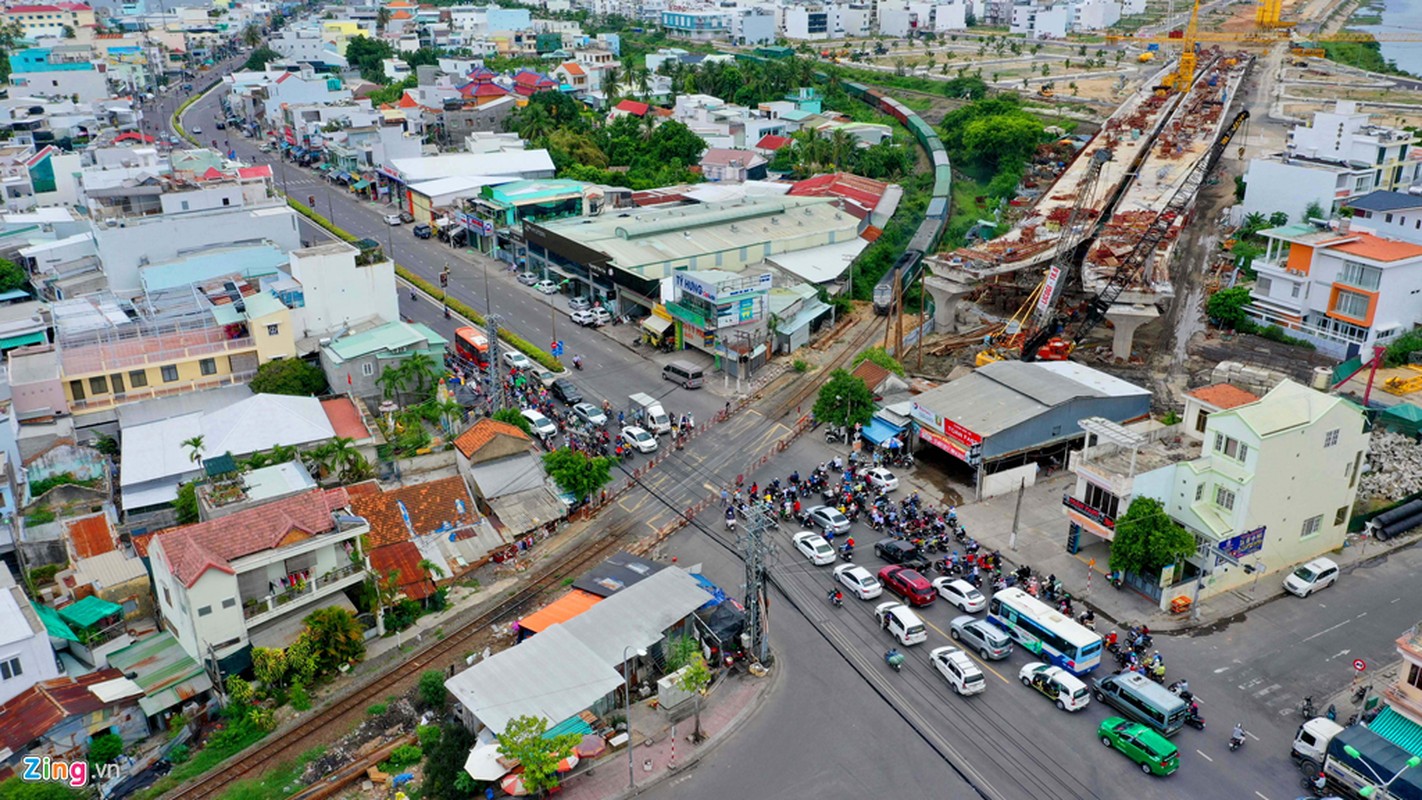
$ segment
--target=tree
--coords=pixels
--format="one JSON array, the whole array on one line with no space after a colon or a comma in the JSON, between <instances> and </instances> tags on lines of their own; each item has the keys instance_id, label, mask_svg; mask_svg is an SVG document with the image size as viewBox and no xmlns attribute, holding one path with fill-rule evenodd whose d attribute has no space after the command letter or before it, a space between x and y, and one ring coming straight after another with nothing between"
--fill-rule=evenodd
<instances>
[{"instance_id":1,"label":"tree","mask_svg":"<svg viewBox=\"0 0 1422 800\"><path fill-rule=\"evenodd\" d=\"M503 408L496 410L490 418L514 426L526 434L531 434L531 427L527 419L515 408Z\"/></svg>"},{"instance_id":2,"label":"tree","mask_svg":"<svg viewBox=\"0 0 1422 800\"><path fill-rule=\"evenodd\" d=\"M1132 501L1125 514L1116 519L1115 534L1110 551L1110 569L1150 577L1157 576L1165 566L1178 563L1196 550L1196 542L1192 535L1168 516L1162 504L1153 498L1137 496Z\"/></svg>"},{"instance_id":3,"label":"tree","mask_svg":"<svg viewBox=\"0 0 1422 800\"><path fill-rule=\"evenodd\" d=\"M17 45L26 38L23 29L17 21L8 21L0 25L0 82L7 83L10 73L9 55L14 52Z\"/></svg>"},{"instance_id":4,"label":"tree","mask_svg":"<svg viewBox=\"0 0 1422 800\"><path fill-rule=\"evenodd\" d=\"M1321 204L1316 201L1312 201L1306 207L1304 215L1304 221L1312 219L1327 219L1327 214Z\"/></svg>"},{"instance_id":5,"label":"tree","mask_svg":"<svg viewBox=\"0 0 1422 800\"><path fill-rule=\"evenodd\" d=\"M529 794L535 795L558 786L557 764L570 755L582 737L576 733L563 734L549 738L543 736L549 723L543 717L521 716L508 721L503 733L498 734L499 752L505 758L518 760L523 767L523 783Z\"/></svg>"},{"instance_id":6,"label":"tree","mask_svg":"<svg viewBox=\"0 0 1422 800\"><path fill-rule=\"evenodd\" d=\"M901 363L890 355L880 346L875 346L866 349L855 356L851 365L856 367L866 360L884 368L897 375L901 376L905 375L905 370Z\"/></svg>"},{"instance_id":7,"label":"tree","mask_svg":"<svg viewBox=\"0 0 1422 800\"><path fill-rule=\"evenodd\" d=\"M316 396L327 392L327 384L324 374L320 368L303 360L283 358L262 364L249 384L253 391L259 393L300 396Z\"/></svg>"},{"instance_id":8,"label":"tree","mask_svg":"<svg viewBox=\"0 0 1422 800\"><path fill-rule=\"evenodd\" d=\"M872 417L874 406L873 396L863 380L842 369L835 369L821 389L813 409L816 420L838 427L851 427L856 424L867 424Z\"/></svg>"},{"instance_id":9,"label":"tree","mask_svg":"<svg viewBox=\"0 0 1422 800\"><path fill-rule=\"evenodd\" d=\"M1276 211L1271 214L1268 219L1270 226L1275 227L1281 227L1287 225L1289 222L1289 216L1286 212L1280 211Z\"/></svg>"},{"instance_id":10,"label":"tree","mask_svg":"<svg viewBox=\"0 0 1422 800\"><path fill-rule=\"evenodd\" d=\"M377 13L377 31L383 33L391 17L391 12L388 7L381 6Z\"/></svg>"},{"instance_id":11,"label":"tree","mask_svg":"<svg viewBox=\"0 0 1422 800\"><path fill-rule=\"evenodd\" d=\"M282 57L280 53L266 46L261 46L252 51L244 65L244 70L255 71L260 71L265 69L268 63L278 60Z\"/></svg>"},{"instance_id":12,"label":"tree","mask_svg":"<svg viewBox=\"0 0 1422 800\"><path fill-rule=\"evenodd\" d=\"M562 489L575 497L579 501L590 501L603 486L607 484L611 477L610 471L612 460L606 457L591 457L583 452L563 448L543 454L543 463L547 472Z\"/></svg>"},{"instance_id":13,"label":"tree","mask_svg":"<svg viewBox=\"0 0 1422 800\"><path fill-rule=\"evenodd\" d=\"M699 643L690 636L681 636L673 640L671 650L667 658L669 673L685 669L676 682L677 688L693 694L695 719L693 737L694 741L699 741L705 738L700 725L701 701L712 680L712 674L703 656Z\"/></svg>"},{"instance_id":14,"label":"tree","mask_svg":"<svg viewBox=\"0 0 1422 800\"><path fill-rule=\"evenodd\" d=\"M376 379L377 385L382 386L385 399L392 399L402 392L408 387L410 375L401 365L387 365Z\"/></svg>"},{"instance_id":15,"label":"tree","mask_svg":"<svg viewBox=\"0 0 1422 800\"><path fill-rule=\"evenodd\" d=\"M88 759L91 764L106 764L112 761L122 753L123 747L123 741L121 737L112 733L105 733L93 737L89 746Z\"/></svg>"},{"instance_id":16,"label":"tree","mask_svg":"<svg viewBox=\"0 0 1422 800\"><path fill-rule=\"evenodd\" d=\"M173 502L176 514L177 524L184 525L195 523L200 520L200 516L196 494L197 481L183 483L178 489L177 496Z\"/></svg>"},{"instance_id":17,"label":"tree","mask_svg":"<svg viewBox=\"0 0 1422 800\"><path fill-rule=\"evenodd\" d=\"M474 734L460 723L453 722L441 726L438 738L425 748L426 758L421 789L424 797L434 800L465 800L476 795L471 781L463 766L475 741Z\"/></svg>"},{"instance_id":18,"label":"tree","mask_svg":"<svg viewBox=\"0 0 1422 800\"><path fill-rule=\"evenodd\" d=\"M360 35L348 40L345 52L346 59L352 66L357 67L363 79L375 83L384 84L389 82L384 72L382 62L395 54L390 44L380 39L373 39Z\"/></svg>"},{"instance_id":19,"label":"tree","mask_svg":"<svg viewBox=\"0 0 1422 800\"><path fill-rule=\"evenodd\" d=\"M1251 320L1244 310L1253 301L1249 287L1237 286L1217 291L1206 303L1206 315L1222 328L1234 330L1248 330Z\"/></svg>"},{"instance_id":20,"label":"tree","mask_svg":"<svg viewBox=\"0 0 1422 800\"><path fill-rule=\"evenodd\" d=\"M438 670L428 670L421 673L418 683L418 694L422 705L429 709L442 713L447 706L448 696L444 682L444 673Z\"/></svg>"},{"instance_id":21,"label":"tree","mask_svg":"<svg viewBox=\"0 0 1422 800\"><path fill-rule=\"evenodd\" d=\"M262 41L262 33L260 28L254 24L250 24L243 29L242 36L243 43L250 48L256 48Z\"/></svg>"},{"instance_id":22,"label":"tree","mask_svg":"<svg viewBox=\"0 0 1422 800\"><path fill-rule=\"evenodd\" d=\"M322 672L334 672L341 666L363 659L365 654L364 636L360 624L350 611L335 606L316 610L305 618L305 633L309 638L318 670Z\"/></svg>"},{"instance_id":23,"label":"tree","mask_svg":"<svg viewBox=\"0 0 1422 800\"><path fill-rule=\"evenodd\" d=\"M28 278L23 268L11 261L4 259L0 259L0 292L8 292L22 288L27 284Z\"/></svg>"},{"instance_id":24,"label":"tree","mask_svg":"<svg viewBox=\"0 0 1422 800\"><path fill-rule=\"evenodd\" d=\"M284 686L288 671L287 655L284 650L277 648L255 647L252 651L253 671L255 676L262 684L268 694L272 694Z\"/></svg>"}]
</instances>

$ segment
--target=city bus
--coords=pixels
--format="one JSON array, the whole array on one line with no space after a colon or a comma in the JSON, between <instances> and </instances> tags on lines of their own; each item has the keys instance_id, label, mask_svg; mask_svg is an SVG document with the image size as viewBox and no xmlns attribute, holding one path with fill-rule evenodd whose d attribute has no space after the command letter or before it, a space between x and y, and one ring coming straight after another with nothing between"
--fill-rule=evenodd
<instances>
[{"instance_id":1,"label":"city bus","mask_svg":"<svg viewBox=\"0 0 1422 800\"><path fill-rule=\"evenodd\" d=\"M988 621L1005 630L1019 645L1031 651L1040 658L1077 675L1087 674L1099 666L1103 647L1102 637L1018 588L1008 588L994 593L989 605Z\"/></svg>"},{"instance_id":2,"label":"city bus","mask_svg":"<svg viewBox=\"0 0 1422 800\"><path fill-rule=\"evenodd\" d=\"M464 360L472 362L483 368L488 368L489 348L488 339L484 333L473 327L462 327L456 330L454 345L456 355Z\"/></svg>"}]
</instances>

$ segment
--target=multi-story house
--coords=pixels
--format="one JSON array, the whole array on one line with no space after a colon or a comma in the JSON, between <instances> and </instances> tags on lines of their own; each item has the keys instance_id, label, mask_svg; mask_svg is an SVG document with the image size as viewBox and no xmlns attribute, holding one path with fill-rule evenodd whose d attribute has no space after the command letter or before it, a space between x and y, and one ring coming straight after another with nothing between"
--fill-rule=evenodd
<instances>
[{"instance_id":1,"label":"multi-story house","mask_svg":"<svg viewBox=\"0 0 1422 800\"><path fill-rule=\"evenodd\" d=\"M1396 640L1397 651L1402 660L1397 680L1382 690L1382 694L1389 707L1368 725L1376 733L1393 741L1391 732L1395 730L1409 734L1415 743L1418 731L1422 729L1422 623L1412 627Z\"/></svg>"},{"instance_id":2,"label":"multi-story house","mask_svg":"<svg viewBox=\"0 0 1422 800\"><path fill-rule=\"evenodd\" d=\"M1292 128L1284 151L1252 158L1245 175L1247 190L1242 204L1245 213L1287 212L1291 220L1301 222L1309 204L1318 204L1327 216L1354 198L1379 190L1405 191L1422 179L1422 162L1410 157L1418 138L1412 131L1372 123L1369 114L1359 111L1354 101L1338 101L1334 112L1316 111L1311 125Z\"/></svg>"},{"instance_id":3,"label":"multi-story house","mask_svg":"<svg viewBox=\"0 0 1422 800\"><path fill-rule=\"evenodd\" d=\"M6 22L18 23L23 33L23 38L32 39L43 37L65 38L65 28L76 30L83 28L92 28L96 23L94 11L88 4L75 2L59 2L46 4L19 4L7 7L3 15Z\"/></svg>"},{"instance_id":4,"label":"multi-story house","mask_svg":"<svg viewBox=\"0 0 1422 800\"><path fill-rule=\"evenodd\" d=\"M833 9L823 5L794 5L784 8L781 24L786 38L794 40L827 40L835 31L832 23Z\"/></svg>"},{"instance_id":5,"label":"multi-story house","mask_svg":"<svg viewBox=\"0 0 1422 800\"><path fill-rule=\"evenodd\" d=\"M724 41L729 39L731 28L729 15L721 9L709 10L675 9L663 11L661 15L661 26L669 36L689 39L695 41Z\"/></svg>"},{"instance_id":6,"label":"multi-story house","mask_svg":"<svg viewBox=\"0 0 1422 800\"><path fill-rule=\"evenodd\" d=\"M60 669L45 626L22 588L17 585L8 567L0 562L0 704L6 703L38 682L59 677Z\"/></svg>"},{"instance_id":7,"label":"multi-story house","mask_svg":"<svg viewBox=\"0 0 1422 800\"><path fill-rule=\"evenodd\" d=\"M46 97L71 98L78 102L86 103L110 97L110 91L107 61L95 59L91 48L87 45L65 45L56 47L30 48L10 55L11 72L10 83L17 88L13 91L27 95Z\"/></svg>"},{"instance_id":8,"label":"multi-story house","mask_svg":"<svg viewBox=\"0 0 1422 800\"><path fill-rule=\"evenodd\" d=\"M350 608L343 592L364 580L367 568L360 538L370 530L365 520L351 514L345 488L317 489L154 535L147 546L162 627L174 635L193 658L204 664L217 660L226 671L242 663L250 646L286 647L301 628L287 622L303 618L317 608L335 604Z\"/></svg>"},{"instance_id":9,"label":"multi-story house","mask_svg":"<svg viewBox=\"0 0 1422 800\"><path fill-rule=\"evenodd\" d=\"M1422 237L1413 226L1422 214L1405 210L1385 211L1395 205L1388 196L1357 200L1369 217L1342 221L1331 227L1309 224L1284 226L1262 232L1268 243L1263 257L1253 263L1258 276L1247 312L1260 322L1277 325L1315 344L1320 350L1339 357L1370 356L1370 347L1391 341L1422 323L1422 307L1416 303L1416 292L1422 289ZM1411 240L1374 234L1369 227L1377 221L1393 235L1406 234Z\"/></svg>"},{"instance_id":10,"label":"multi-story house","mask_svg":"<svg viewBox=\"0 0 1422 800\"><path fill-rule=\"evenodd\" d=\"M1200 598L1236 589L1263 575L1276 574L1342 546L1369 440L1360 408L1347 401L1286 380L1256 401L1208 414L1202 441L1176 436L1171 429L1133 430L1101 420L1082 420L1081 425L1096 443L1071 457L1070 469L1078 475L1077 487L1063 499L1074 547L1088 546L1080 536L1085 532L1109 541L1115 537L1117 522L1137 496L1160 500L1167 514L1197 538L1198 550L1168 575L1128 576L1135 587L1158 598L1164 606L1177 596L1194 597L1196 578L1201 579Z\"/></svg>"}]
</instances>

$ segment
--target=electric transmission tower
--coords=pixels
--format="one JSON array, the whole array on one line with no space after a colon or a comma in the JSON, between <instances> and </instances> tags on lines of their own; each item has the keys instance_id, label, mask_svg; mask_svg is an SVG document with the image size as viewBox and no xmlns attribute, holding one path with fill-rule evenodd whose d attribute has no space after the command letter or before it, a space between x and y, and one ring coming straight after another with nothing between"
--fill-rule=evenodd
<instances>
[{"instance_id":1,"label":"electric transmission tower","mask_svg":"<svg viewBox=\"0 0 1422 800\"><path fill-rule=\"evenodd\" d=\"M773 513L759 503L753 503L748 508L742 534L738 541L746 568L745 603L747 615L747 629L750 639L750 652L765 666L771 665L773 658L770 653L767 621L768 605L766 591L766 577L768 562L774 550L771 534L780 528Z\"/></svg>"},{"instance_id":2,"label":"electric transmission tower","mask_svg":"<svg viewBox=\"0 0 1422 800\"><path fill-rule=\"evenodd\" d=\"M489 339L489 366L487 371L488 395L494 404L492 412L507 407L501 372L501 350L499 332L501 319L498 315L490 314L485 322Z\"/></svg>"}]
</instances>

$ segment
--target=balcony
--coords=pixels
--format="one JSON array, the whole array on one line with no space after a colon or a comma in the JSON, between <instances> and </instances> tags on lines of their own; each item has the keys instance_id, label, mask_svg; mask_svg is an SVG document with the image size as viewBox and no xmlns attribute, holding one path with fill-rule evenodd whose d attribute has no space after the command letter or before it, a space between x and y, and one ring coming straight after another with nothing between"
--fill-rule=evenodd
<instances>
[{"instance_id":1,"label":"balcony","mask_svg":"<svg viewBox=\"0 0 1422 800\"><path fill-rule=\"evenodd\" d=\"M312 600L355 584L365 575L363 565L347 564L319 576L314 576L306 584L258 599L244 600L243 615L249 626L306 605Z\"/></svg>"},{"instance_id":2,"label":"balcony","mask_svg":"<svg viewBox=\"0 0 1422 800\"><path fill-rule=\"evenodd\" d=\"M244 384L250 381L256 374L256 370L246 370L203 379L164 384L160 386L132 389L126 392L69 402L71 412L78 414L90 412L141 400L175 395L183 393L229 385Z\"/></svg>"},{"instance_id":3,"label":"balcony","mask_svg":"<svg viewBox=\"0 0 1422 800\"><path fill-rule=\"evenodd\" d=\"M187 361L200 357L255 349L255 341L249 336L231 336L224 327L212 326L186 331L177 331L151 336L140 335L96 344L64 346L60 352L65 379L174 362Z\"/></svg>"}]
</instances>

